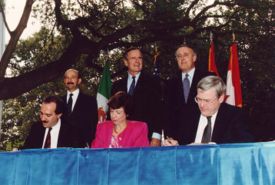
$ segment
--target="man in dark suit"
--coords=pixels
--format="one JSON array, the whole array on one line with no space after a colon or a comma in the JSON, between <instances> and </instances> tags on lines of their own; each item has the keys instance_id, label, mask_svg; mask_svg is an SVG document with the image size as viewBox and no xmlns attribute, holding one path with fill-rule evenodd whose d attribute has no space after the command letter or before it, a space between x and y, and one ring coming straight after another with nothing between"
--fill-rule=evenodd
<instances>
[{"instance_id":1,"label":"man in dark suit","mask_svg":"<svg viewBox=\"0 0 275 185\"><path fill-rule=\"evenodd\" d=\"M91 142L95 135L96 127L98 120L97 107L97 103L95 97L86 95L80 91L79 86L82 80L78 71L74 69L68 69L64 75L64 83L66 87L67 91L66 95L62 97L64 102L66 102L66 107L65 112L62 118L66 120L70 125L74 127L77 133L78 137L79 147L86 147L90 146Z\"/></svg>"},{"instance_id":2,"label":"man in dark suit","mask_svg":"<svg viewBox=\"0 0 275 185\"><path fill-rule=\"evenodd\" d=\"M177 140L171 139L165 140L164 145L167 146L180 144L201 143L229 143L248 142L253 141L253 138L249 131L248 126L248 121L247 117L241 109L224 103L226 86L221 78L216 76L208 76L199 81L197 88L197 94L195 100L198 105L201 114L196 114L195 117L194 122L186 122L186 124L180 125L177 130L177 136L170 136Z\"/></svg>"},{"instance_id":3,"label":"man in dark suit","mask_svg":"<svg viewBox=\"0 0 275 185\"><path fill-rule=\"evenodd\" d=\"M151 146L160 146L160 137L161 129L159 107L160 109L160 86L157 80L148 74L143 71L143 58L141 50L138 48L129 48L125 53L123 57L124 64L128 69L127 77L121 79L115 82L112 87L112 95L119 91L123 91L131 95L131 98L133 106L132 112L129 114L128 119L131 120L143 121L148 124L149 132L149 138L151 141Z\"/></svg>"},{"instance_id":4,"label":"man in dark suit","mask_svg":"<svg viewBox=\"0 0 275 185\"><path fill-rule=\"evenodd\" d=\"M74 137L73 129L67 124L62 120L62 122L60 118L62 114L64 109L64 105L61 99L54 96L50 96L45 99L42 103L40 110L40 121L32 125L31 130L25 142L23 147L24 149L33 148L46 148L69 147L73 147L74 145L73 141Z\"/></svg>"},{"instance_id":5,"label":"man in dark suit","mask_svg":"<svg viewBox=\"0 0 275 185\"><path fill-rule=\"evenodd\" d=\"M210 75L214 75L214 74L206 71L202 71L198 69L195 65L197 60L197 55L193 48L188 45L184 44L180 45L176 51L175 55L178 65L179 71L176 77L171 79L167 83L167 100L168 104L167 109L168 115L168 119L165 130L167 135L175 135L178 127L187 122L192 120L194 118L195 114L199 113L199 109L194 100L196 93L196 86L199 81L204 77Z\"/></svg>"}]
</instances>

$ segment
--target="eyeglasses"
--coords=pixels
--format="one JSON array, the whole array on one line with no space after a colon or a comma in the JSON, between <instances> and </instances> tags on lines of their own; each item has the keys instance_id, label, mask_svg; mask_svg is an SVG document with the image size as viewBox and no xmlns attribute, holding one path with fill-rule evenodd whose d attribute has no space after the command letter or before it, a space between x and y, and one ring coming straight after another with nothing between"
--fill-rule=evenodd
<instances>
[{"instance_id":1,"label":"eyeglasses","mask_svg":"<svg viewBox=\"0 0 275 185\"><path fill-rule=\"evenodd\" d=\"M204 99L197 97L194 98L196 103L204 103L208 104L212 103L219 98L209 99Z\"/></svg>"}]
</instances>

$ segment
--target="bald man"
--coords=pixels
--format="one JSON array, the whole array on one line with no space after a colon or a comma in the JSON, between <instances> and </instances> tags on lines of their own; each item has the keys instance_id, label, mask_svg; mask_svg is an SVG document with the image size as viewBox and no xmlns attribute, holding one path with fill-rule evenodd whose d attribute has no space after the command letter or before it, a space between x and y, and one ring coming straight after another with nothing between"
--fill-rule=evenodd
<instances>
[{"instance_id":1,"label":"bald man","mask_svg":"<svg viewBox=\"0 0 275 185\"><path fill-rule=\"evenodd\" d=\"M97 107L97 103L95 97L86 95L87 94L82 93L79 87L82 81L81 77L79 73L76 69L68 69L64 75L64 84L67 90L66 94L63 98L63 101L66 102L66 109L63 118L64 119L75 128L78 134L78 139L79 147L88 147L94 137L97 123L98 122Z\"/></svg>"}]
</instances>

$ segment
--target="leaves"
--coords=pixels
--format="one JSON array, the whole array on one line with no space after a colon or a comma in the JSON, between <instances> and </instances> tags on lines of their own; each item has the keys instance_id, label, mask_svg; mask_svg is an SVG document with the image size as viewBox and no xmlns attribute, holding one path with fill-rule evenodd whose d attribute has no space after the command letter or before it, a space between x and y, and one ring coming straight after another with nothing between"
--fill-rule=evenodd
<instances>
[{"instance_id":1,"label":"leaves","mask_svg":"<svg viewBox=\"0 0 275 185\"><path fill-rule=\"evenodd\" d=\"M224 79L226 73L228 61L228 47L232 40L231 36L233 31L237 36L243 88L246 107L255 115L263 115L255 118L255 122L265 116L271 106L267 102L273 101L274 93L274 29L274 21L271 16L274 5L271 0L262 0L240 1L230 0L226 1L218 0L211 1L201 0L132 0L128 1L118 0L104 0L100 1L86 0L72 0L68 1L54 0L35 1L32 11L43 25L42 30L25 41L19 41L16 47L8 47L9 57L1 58L2 72L9 72L9 77L4 77L0 81L0 99L18 98L6 101L6 106L15 108L13 110L5 109L7 127L5 133L13 129L13 125L29 125L28 117L35 117L39 102L44 96L50 93L60 93L63 89L61 79L64 72L68 67L77 66L83 74L86 91L93 95L96 91L96 86L105 61L110 60L113 79L120 78L125 69L121 61L122 52L126 48L132 46L143 46L146 71L151 71L153 66L152 61L152 50L156 44L161 54L158 59L159 69L163 78L167 79L174 75L177 70L174 54L177 45L185 41L195 43L199 56L198 65L201 69L207 67L209 40L209 31L213 32L216 45L216 53L217 65ZM18 143L22 141L21 137L13 142ZM2 61L9 65L4 66ZM15 37L13 43L17 42Z\"/></svg>"}]
</instances>

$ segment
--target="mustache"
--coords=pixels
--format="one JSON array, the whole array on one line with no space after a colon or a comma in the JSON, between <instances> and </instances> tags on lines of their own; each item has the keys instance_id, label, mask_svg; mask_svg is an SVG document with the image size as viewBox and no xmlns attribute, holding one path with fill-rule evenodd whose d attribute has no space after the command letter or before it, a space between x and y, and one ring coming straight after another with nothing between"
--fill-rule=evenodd
<instances>
[{"instance_id":1,"label":"mustache","mask_svg":"<svg viewBox=\"0 0 275 185\"><path fill-rule=\"evenodd\" d=\"M72 84L73 85L75 83L71 82L67 82L66 84L68 85Z\"/></svg>"}]
</instances>

